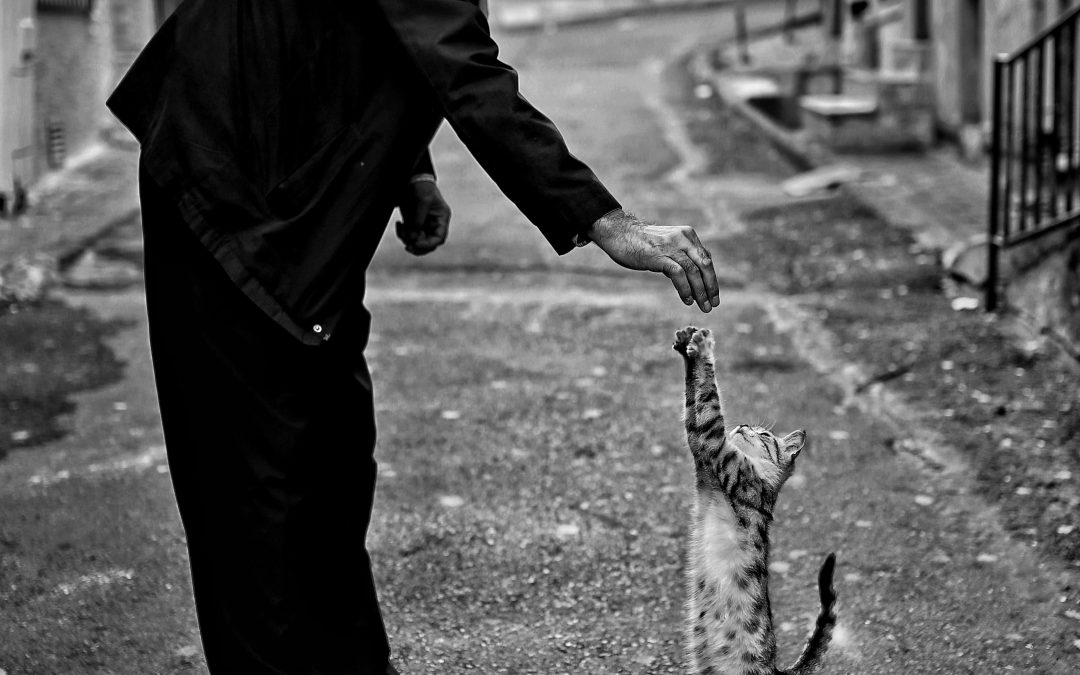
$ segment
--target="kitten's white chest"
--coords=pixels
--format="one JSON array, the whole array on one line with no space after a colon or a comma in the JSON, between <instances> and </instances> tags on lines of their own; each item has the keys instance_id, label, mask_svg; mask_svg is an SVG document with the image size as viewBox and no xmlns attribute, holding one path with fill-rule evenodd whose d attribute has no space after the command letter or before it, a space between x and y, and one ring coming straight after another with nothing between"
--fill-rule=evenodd
<instances>
[{"instance_id":1,"label":"kitten's white chest","mask_svg":"<svg viewBox=\"0 0 1080 675\"><path fill-rule=\"evenodd\" d=\"M690 550L691 578L697 580L697 585L690 588L689 615L691 622L701 626L705 637L704 657L722 673L741 673L746 671L746 663L740 660L743 654L760 652L763 634L746 632L745 623L754 613L755 602L746 584L736 580L754 561L755 552L747 540L747 535L737 525L735 514L726 499L716 499L706 495L699 495Z\"/></svg>"},{"instance_id":2,"label":"kitten's white chest","mask_svg":"<svg viewBox=\"0 0 1080 675\"><path fill-rule=\"evenodd\" d=\"M721 587L731 586L730 581L736 573L751 563L753 559L753 551L745 540L745 535L739 530L731 505L725 500L699 496L697 511L698 524L692 544L691 555L695 564L708 580L721 583Z\"/></svg>"}]
</instances>

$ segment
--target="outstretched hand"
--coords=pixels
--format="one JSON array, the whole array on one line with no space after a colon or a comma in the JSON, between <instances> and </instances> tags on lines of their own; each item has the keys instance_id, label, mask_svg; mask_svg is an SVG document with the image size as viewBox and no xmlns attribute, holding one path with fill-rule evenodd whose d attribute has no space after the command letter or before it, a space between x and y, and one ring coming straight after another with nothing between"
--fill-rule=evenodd
<instances>
[{"instance_id":1,"label":"outstretched hand","mask_svg":"<svg viewBox=\"0 0 1080 675\"><path fill-rule=\"evenodd\" d=\"M601 218L592 225L588 233L590 238L615 262L629 269L658 272L668 277L685 304L697 303L702 312L708 312L719 303L719 290L714 267L709 253L702 245L694 229L690 227L662 226L648 223L623 210L617 210Z\"/></svg>"},{"instance_id":2,"label":"outstretched hand","mask_svg":"<svg viewBox=\"0 0 1080 675\"><path fill-rule=\"evenodd\" d=\"M420 181L410 185L400 207L402 218L396 225L396 233L409 253L419 256L432 252L446 241L451 211L434 182Z\"/></svg>"}]
</instances>

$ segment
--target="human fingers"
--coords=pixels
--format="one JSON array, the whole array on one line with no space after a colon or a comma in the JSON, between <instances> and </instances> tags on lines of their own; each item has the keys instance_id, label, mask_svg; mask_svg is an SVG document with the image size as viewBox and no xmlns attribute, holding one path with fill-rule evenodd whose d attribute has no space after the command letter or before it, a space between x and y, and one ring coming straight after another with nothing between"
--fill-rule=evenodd
<instances>
[{"instance_id":1,"label":"human fingers","mask_svg":"<svg viewBox=\"0 0 1080 675\"><path fill-rule=\"evenodd\" d=\"M693 291L687 279L684 268L671 258L666 258L662 263L659 271L669 278L684 304L689 305L693 304Z\"/></svg>"},{"instance_id":2,"label":"human fingers","mask_svg":"<svg viewBox=\"0 0 1080 675\"><path fill-rule=\"evenodd\" d=\"M414 241L409 244L406 248L408 252L414 255L421 256L430 253L439 247L442 242L434 239L423 233L417 235Z\"/></svg>"},{"instance_id":3,"label":"human fingers","mask_svg":"<svg viewBox=\"0 0 1080 675\"><path fill-rule=\"evenodd\" d=\"M430 252L437 248L441 241L433 243L429 241L427 236L420 228L402 221L395 222L395 232L397 236L403 243L407 252L413 255L419 256Z\"/></svg>"},{"instance_id":4,"label":"human fingers","mask_svg":"<svg viewBox=\"0 0 1080 675\"><path fill-rule=\"evenodd\" d=\"M680 251L671 256L675 261L684 271L685 277L691 288L692 299L696 301L702 312L709 312L713 306L708 296L702 276L697 264L694 263L684 252Z\"/></svg>"},{"instance_id":5,"label":"human fingers","mask_svg":"<svg viewBox=\"0 0 1080 675\"><path fill-rule=\"evenodd\" d=\"M451 214L448 206L438 210L434 210L429 214L425 231L430 239L436 243L436 246L440 245L446 241L448 234L448 230Z\"/></svg>"},{"instance_id":6,"label":"human fingers","mask_svg":"<svg viewBox=\"0 0 1080 675\"><path fill-rule=\"evenodd\" d=\"M449 210L433 210L428 213L423 228L419 228L414 232L411 244L407 249L415 255L423 255L433 251L446 242L449 222Z\"/></svg>"},{"instance_id":7,"label":"human fingers","mask_svg":"<svg viewBox=\"0 0 1080 675\"><path fill-rule=\"evenodd\" d=\"M413 228L407 227L404 221L398 220L395 224L395 234L406 246L407 249L415 238L415 232Z\"/></svg>"},{"instance_id":8,"label":"human fingers","mask_svg":"<svg viewBox=\"0 0 1080 675\"><path fill-rule=\"evenodd\" d=\"M719 286L713 262L710 253L702 244L695 230L690 227L687 236L689 245L685 248L685 252L698 268L704 283L706 292L713 307L719 306Z\"/></svg>"}]
</instances>

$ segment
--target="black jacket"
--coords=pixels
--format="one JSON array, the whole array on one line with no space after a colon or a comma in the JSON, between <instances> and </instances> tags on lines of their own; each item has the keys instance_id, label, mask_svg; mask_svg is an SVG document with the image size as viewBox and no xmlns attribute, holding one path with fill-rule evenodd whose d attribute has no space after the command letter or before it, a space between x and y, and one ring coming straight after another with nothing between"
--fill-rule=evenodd
<instances>
[{"instance_id":1,"label":"black jacket","mask_svg":"<svg viewBox=\"0 0 1080 675\"><path fill-rule=\"evenodd\" d=\"M519 95L516 72L498 60L498 50L475 0L186 0L158 31L110 97L107 105L141 142L143 166L240 288L289 332L306 343L317 344L328 338L345 315L362 309L364 274L408 176L427 167L426 148L441 120L446 119L484 169L561 254L572 248L571 237L619 205L590 170L570 154L555 126Z\"/></svg>"}]
</instances>

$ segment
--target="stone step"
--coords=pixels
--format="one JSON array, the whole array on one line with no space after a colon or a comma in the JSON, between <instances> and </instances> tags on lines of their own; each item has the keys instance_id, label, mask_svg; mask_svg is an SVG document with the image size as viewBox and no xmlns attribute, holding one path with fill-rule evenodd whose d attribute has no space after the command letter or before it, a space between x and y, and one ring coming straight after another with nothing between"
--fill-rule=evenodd
<instances>
[{"instance_id":1,"label":"stone step","mask_svg":"<svg viewBox=\"0 0 1080 675\"><path fill-rule=\"evenodd\" d=\"M854 68L845 68L843 75L843 93L847 95L875 98L883 110L934 108L934 86L932 81L927 75L908 71L883 71Z\"/></svg>"},{"instance_id":2,"label":"stone step","mask_svg":"<svg viewBox=\"0 0 1080 675\"><path fill-rule=\"evenodd\" d=\"M935 134L933 108L891 109L881 106L878 99L866 96L836 95L816 95L800 98L800 123L810 136L837 151L874 152L898 149L925 149L933 143Z\"/></svg>"},{"instance_id":3,"label":"stone step","mask_svg":"<svg viewBox=\"0 0 1080 675\"><path fill-rule=\"evenodd\" d=\"M878 109L877 98L865 96L856 96L845 94L834 95L830 94L820 94L801 97L799 102L800 108L810 114L830 119L836 119L848 117L866 117L875 115Z\"/></svg>"}]
</instances>

